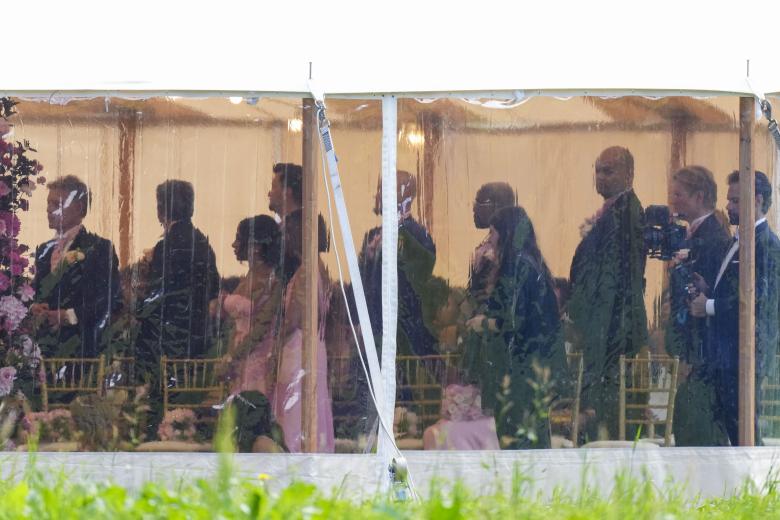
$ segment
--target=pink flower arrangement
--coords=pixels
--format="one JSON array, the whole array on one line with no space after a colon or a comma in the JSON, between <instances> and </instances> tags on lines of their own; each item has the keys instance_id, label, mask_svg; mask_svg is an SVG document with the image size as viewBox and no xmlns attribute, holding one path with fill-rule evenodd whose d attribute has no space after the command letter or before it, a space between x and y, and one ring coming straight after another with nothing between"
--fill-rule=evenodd
<instances>
[{"instance_id":1,"label":"pink flower arrangement","mask_svg":"<svg viewBox=\"0 0 780 520\"><path fill-rule=\"evenodd\" d=\"M29 283L26 283L20 287L18 291L18 294L22 302L28 303L32 301L35 295L35 291Z\"/></svg>"},{"instance_id":2,"label":"pink flower arrangement","mask_svg":"<svg viewBox=\"0 0 780 520\"><path fill-rule=\"evenodd\" d=\"M31 438L37 436L39 442L63 442L73 440L77 430L70 411L66 409L56 409L46 412L36 412L26 413L21 422L21 439L26 442Z\"/></svg>"},{"instance_id":3,"label":"pink flower arrangement","mask_svg":"<svg viewBox=\"0 0 780 520\"><path fill-rule=\"evenodd\" d=\"M16 330L27 315L28 311L28 307L17 298L11 295L0 297L0 318L2 318L4 322L4 327L8 332L12 332Z\"/></svg>"},{"instance_id":4,"label":"pink flower arrangement","mask_svg":"<svg viewBox=\"0 0 780 520\"><path fill-rule=\"evenodd\" d=\"M33 196L32 195L32 192L36 189L36 185L29 181L25 181L27 182L23 182L19 183L19 187L20 191L21 191L29 197Z\"/></svg>"},{"instance_id":5,"label":"pink flower arrangement","mask_svg":"<svg viewBox=\"0 0 780 520\"><path fill-rule=\"evenodd\" d=\"M189 409L179 408L166 412L162 421L158 428L158 435L161 441L171 441L192 442L195 440L196 430L195 425L196 417L193 411Z\"/></svg>"},{"instance_id":6,"label":"pink flower arrangement","mask_svg":"<svg viewBox=\"0 0 780 520\"><path fill-rule=\"evenodd\" d=\"M16 378L16 369L13 367L7 366L0 369L0 397L10 395L13 389L13 384Z\"/></svg>"},{"instance_id":7,"label":"pink flower arrangement","mask_svg":"<svg viewBox=\"0 0 780 520\"><path fill-rule=\"evenodd\" d=\"M0 138L0 212L0 312L0 384L0 406L7 403L13 407L20 407L20 403L28 399L40 384L41 368L41 355L39 347L27 333L35 325L28 321L29 310L35 295L31 282L32 270L28 256L29 248L18 241L21 225L18 212L29 209L29 198L36 186L46 181L39 174L43 167L27 155L34 150L27 141L11 143ZM0 98L0 135L10 127L6 120L13 112L14 101L8 98Z\"/></svg>"},{"instance_id":8,"label":"pink flower arrangement","mask_svg":"<svg viewBox=\"0 0 780 520\"><path fill-rule=\"evenodd\" d=\"M3 224L2 230L2 234L7 237L14 238L19 235L20 227L20 222L17 216L11 212L7 211L0 211L0 220Z\"/></svg>"}]
</instances>

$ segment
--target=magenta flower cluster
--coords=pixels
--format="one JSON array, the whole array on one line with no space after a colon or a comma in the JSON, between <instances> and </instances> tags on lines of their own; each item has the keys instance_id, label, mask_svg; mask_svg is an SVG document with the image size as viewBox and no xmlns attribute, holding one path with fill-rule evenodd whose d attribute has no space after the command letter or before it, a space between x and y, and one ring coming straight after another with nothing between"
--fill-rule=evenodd
<instances>
[{"instance_id":1,"label":"magenta flower cluster","mask_svg":"<svg viewBox=\"0 0 780 520\"><path fill-rule=\"evenodd\" d=\"M43 168L38 162L28 156L34 150L27 141L8 142L0 135L0 398L15 394L22 390L24 382L34 383L37 379L35 369L40 363L40 351L31 338L32 326L29 309L35 297L32 281L33 269L29 260L30 251L28 246L20 242L21 223L20 214L29 209L29 199L38 185L45 183L45 178L40 174ZM9 126L5 120L14 113L15 102L7 98L0 98L0 134L8 132Z\"/></svg>"}]
</instances>

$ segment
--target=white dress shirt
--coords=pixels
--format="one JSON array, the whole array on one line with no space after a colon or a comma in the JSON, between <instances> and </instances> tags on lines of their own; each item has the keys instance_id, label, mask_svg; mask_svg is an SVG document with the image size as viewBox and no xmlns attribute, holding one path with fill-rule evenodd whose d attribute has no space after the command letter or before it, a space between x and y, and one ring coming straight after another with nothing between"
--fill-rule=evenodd
<instances>
[{"instance_id":1,"label":"white dress shirt","mask_svg":"<svg viewBox=\"0 0 780 520\"><path fill-rule=\"evenodd\" d=\"M739 244L739 231L737 230L734 238L734 242L724 258L719 270L713 289L717 286L732 259L738 250ZM707 299L705 307L707 316L715 316L715 303L714 299ZM766 221L766 218L762 218L756 221L755 226L756 227Z\"/></svg>"}]
</instances>

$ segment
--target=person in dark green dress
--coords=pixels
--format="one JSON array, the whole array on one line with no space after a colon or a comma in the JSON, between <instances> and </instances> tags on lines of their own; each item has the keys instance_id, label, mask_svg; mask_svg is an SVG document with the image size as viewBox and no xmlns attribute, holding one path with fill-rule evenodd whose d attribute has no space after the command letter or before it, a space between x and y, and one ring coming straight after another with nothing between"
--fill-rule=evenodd
<instances>
[{"instance_id":1,"label":"person in dark green dress","mask_svg":"<svg viewBox=\"0 0 780 520\"><path fill-rule=\"evenodd\" d=\"M491 240L495 242L499 258L499 271L495 287L477 315L467 322L468 332L465 339L464 367L467 381L479 385L481 389L483 408L495 415L498 436L505 448L549 448L549 435L547 417L550 404L555 397L555 378L564 362L564 357L561 325L551 275L537 245L533 226L524 209L519 207L507 207L497 212L491 221Z\"/></svg>"}]
</instances>

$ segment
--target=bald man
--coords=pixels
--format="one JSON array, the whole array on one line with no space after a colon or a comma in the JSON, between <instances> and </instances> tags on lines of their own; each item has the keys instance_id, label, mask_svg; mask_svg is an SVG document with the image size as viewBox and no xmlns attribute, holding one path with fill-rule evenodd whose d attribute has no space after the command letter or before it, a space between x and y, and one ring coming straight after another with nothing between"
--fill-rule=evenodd
<instances>
[{"instance_id":1,"label":"bald man","mask_svg":"<svg viewBox=\"0 0 780 520\"><path fill-rule=\"evenodd\" d=\"M398 241L398 323L397 338L399 355L428 355L436 353L435 339L425 324L423 318L423 293L431 278L436 256L435 244L426 229L411 216L411 206L416 193L416 181L410 173L398 170L397 175L397 195L399 218ZM381 291L382 285L381 266L381 225L370 230L365 236L359 260L373 332L378 338L382 333L382 310ZM381 180L376 195L374 211L378 216L382 214Z\"/></svg>"},{"instance_id":2,"label":"bald man","mask_svg":"<svg viewBox=\"0 0 780 520\"><path fill-rule=\"evenodd\" d=\"M591 439L606 437L617 440L618 430L619 361L621 355L634 356L647 341L647 327L644 303L644 273L646 256L643 237L644 213L640 202L633 190L634 160L629 150L621 147L609 147L601 153L595 163L596 190L604 200L604 204L581 228L582 239L576 250L571 266L570 279L572 292L568 308L575 334L579 339L578 347L583 353L585 368L581 409L596 413L585 430Z\"/></svg>"}]
</instances>

